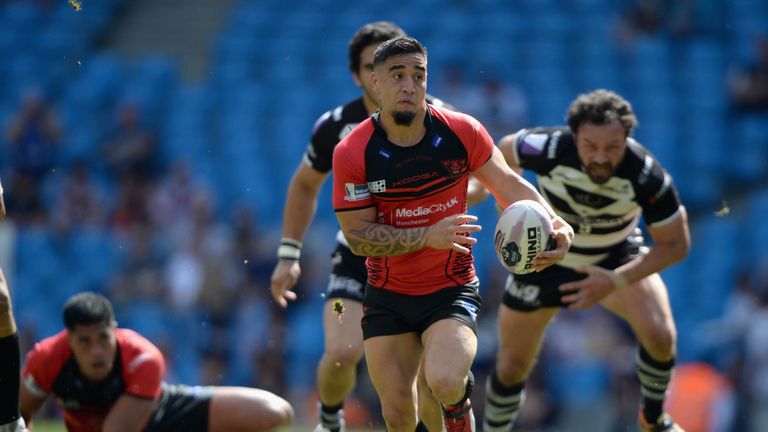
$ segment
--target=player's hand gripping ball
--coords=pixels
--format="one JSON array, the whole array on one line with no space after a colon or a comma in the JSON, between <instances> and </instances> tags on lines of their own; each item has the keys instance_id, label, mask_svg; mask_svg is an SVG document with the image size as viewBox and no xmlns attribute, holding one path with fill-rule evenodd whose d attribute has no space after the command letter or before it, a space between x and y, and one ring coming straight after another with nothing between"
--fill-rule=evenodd
<instances>
[{"instance_id":1,"label":"player's hand gripping ball","mask_svg":"<svg viewBox=\"0 0 768 432\"><path fill-rule=\"evenodd\" d=\"M494 244L497 256L502 266L512 273L517 274L526 274L534 271L534 265L533 261L539 253L549 248L551 244L551 239L550 235L553 230L551 219L545 208L537 202L530 200L521 200L510 205L500 214L494 233Z\"/></svg>"}]
</instances>

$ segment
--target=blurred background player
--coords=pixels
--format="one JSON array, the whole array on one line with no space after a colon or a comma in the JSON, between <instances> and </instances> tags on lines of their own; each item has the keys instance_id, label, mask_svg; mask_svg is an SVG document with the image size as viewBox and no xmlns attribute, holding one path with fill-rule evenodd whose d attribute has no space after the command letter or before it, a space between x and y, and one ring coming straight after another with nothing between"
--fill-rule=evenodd
<instances>
[{"instance_id":1,"label":"blurred background player","mask_svg":"<svg viewBox=\"0 0 768 432\"><path fill-rule=\"evenodd\" d=\"M643 406L638 419L643 431L682 431L663 411L663 404L675 361L676 331L665 285L657 273L684 258L689 250L690 240L686 212L679 200L671 177L648 151L630 136L638 121L629 102L613 92L599 90L578 96L567 112L568 127L525 129L503 138L499 145L509 165L518 172L528 169L536 172L540 190L559 215L573 226L576 232L572 246L562 263L532 274L509 276L498 319L500 346L495 369L487 383L484 432L505 431L517 417L525 398L524 383L537 358L547 325L562 307L585 309L598 303L629 323L640 343L635 366L641 385ZM647 248L637 225L642 214L655 244Z\"/></svg>"},{"instance_id":2,"label":"blurred background player","mask_svg":"<svg viewBox=\"0 0 768 432\"><path fill-rule=\"evenodd\" d=\"M383 42L406 33L394 23L380 21L364 25L351 38L348 49L350 72L355 83L362 91L361 96L322 115L314 125L310 144L290 183L285 204L281 245L278 250L278 261L271 278L272 295L281 307L287 307L287 301L297 299L293 290L301 273L299 261L303 238L316 210L318 195L331 169L333 151L340 140L379 107L370 86L374 51ZM323 318L325 349L317 368L317 386L320 403L318 432L325 430L336 432L344 429L343 402L352 391L356 380L356 367L363 353L361 325L363 292L366 281L365 257L354 255L340 231L336 238L338 243L332 257L333 268L327 290ZM470 204L486 198L485 191L473 181L470 185ZM343 319L333 310L336 299L343 299ZM429 103L442 104L438 99L428 98Z\"/></svg>"},{"instance_id":3,"label":"blurred background player","mask_svg":"<svg viewBox=\"0 0 768 432\"><path fill-rule=\"evenodd\" d=\"M21 390L21 414L31 426L33 416L51 394L63 411L66 428L70 432L130 431L196 432L265 431L287 425L292 420L293 410L288 402L267 391L242 387L191 387L164 383L165 361L159 349L145 338L132 330L117 328L111 303L103 296L89 291L72 296L64 306L63 316L66 329L36 344L28 356L22 373L24 384Z\"/></svg>"},{"instance_id":4,"label":"blurred background player","mask_svg":"<svg viewBox=\"0 0 768 432\"><path fill-rule=\"evenodd\" d=\"M19 432L26 431L25 424L19 412L19 390L20 378L19 374L20 358L19 339L12 309L12 304L8 284L2 269L0 269L0 432ZM5 218L6 212L3 197L3 189L0 183L0 219Z\"/></svg>"}]
</instances>

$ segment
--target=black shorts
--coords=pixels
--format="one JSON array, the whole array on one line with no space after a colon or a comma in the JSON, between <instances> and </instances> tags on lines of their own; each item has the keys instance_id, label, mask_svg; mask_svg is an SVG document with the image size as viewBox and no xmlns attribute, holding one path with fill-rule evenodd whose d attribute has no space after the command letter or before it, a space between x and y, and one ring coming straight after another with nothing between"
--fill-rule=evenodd
<instances>
[{"instance_id":1,"label":"black shorts","mask_svg":"<svg viewBox=\"0 0 768 432\"><path fill-rule=\"evenodd\" d=\"M383 289L370 286L366 287L363 305L364 315L361 323L364 339L379 336L384 336L415 332L420 334L437 321L448 318L459 320L471 328L477 333L477 315L482 302L479 292L479 281L475 280L469 284L442 289L434 293L416 296L399 294Z\"/></svg>"},{"instance_id":2,"label":"black shorts","mask_svg":"<svg viewBox=\"0 0 768 432\"><path fill-rule=\"evenodd\" d=\"M145 431L150 432L208 432L210 402L213 395L213 387L191 386L164 384L161 399Z\"/></svg>"},{"instance_id":3,"label":"black shorts","mask_svg":"<svg viewBox=\"0 0 768 432\"><path fill-rule=\"evenodd\" d=\"M338 244L336 249L332 255L333 268L330 277L329 283L326 292L326 298L343 298L363 302L364 290L367 280L366 257L356 255L346 246Z\"/></svg>"},{"instance_id":4,"label":"black shorts","mask_svg":"<svg viewBox=\"0 0 768 432\"><path fill-rule=\"evenodd\" d=\"M559 286L564 283L580 280L586 278L587 274L579 273L572 269L557 265L553 265L541 271L522 275L509 275L506 281L503 303L512 309L520 311L533 311L543 307L568 307L562 301L562 296L569 294L560 291ZM594 265L612 270L645 253L645 248L642 237L635 234L623 242L611 248L607 257Z\"/></svg>"}]
</instances>

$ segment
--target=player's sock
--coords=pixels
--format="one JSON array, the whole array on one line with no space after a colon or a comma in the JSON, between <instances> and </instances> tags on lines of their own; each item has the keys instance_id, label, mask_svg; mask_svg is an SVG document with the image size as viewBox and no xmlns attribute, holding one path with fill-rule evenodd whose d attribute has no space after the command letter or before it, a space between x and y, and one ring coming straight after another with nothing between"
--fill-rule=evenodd
<instances>
[{"instance_id":1,"label":"player's sock","mask_svg":"<svg viewBox=\"0 0 768 432\"><path fill-rule=\"evenodd\" d=\"M519 383L509 387L503 385L498 379L494 370L486 382L486 392L485 413L483 429L484 432L500 432L509 430L516 420L523 405L525 398L524 382Z\"/></svg>"},{"instance_id":2,"label":"player's sock","mask_svg":"<svg viewBox=\"0 0 768 432\"><path fill-rule=\"evenodd\" d=\"M637 372L641 385L643 413L646 419L650 422L654 422L663 414L663 405L666 393L673 369L675 363L674 358L668 361L660 361L653 359L649 353L641 346L638 351L635 359Z\"/></svg>"},{"instance_id":3,"label":"player's sock","mask_svg":"<svg viewBox=\"0 0 768 432\"><path fill-rule=\"evenodd\" d=\"M343 403L334 406L330 406L320 403L320 421L322 426L326 429L332 432L338 432L342 429L344 421L343 418Z\"/></svg>"},{"instance_id":4,"label":"player's sock","mask_svg":"<svg viewBox=\"0 0 768 432\"><path fill-rule=\"evenodd\" d=\"M19 417L20 356L19 342L17 333L0 339L0 425L8 424L16 421Z\"/></svg>"}]
</instances>

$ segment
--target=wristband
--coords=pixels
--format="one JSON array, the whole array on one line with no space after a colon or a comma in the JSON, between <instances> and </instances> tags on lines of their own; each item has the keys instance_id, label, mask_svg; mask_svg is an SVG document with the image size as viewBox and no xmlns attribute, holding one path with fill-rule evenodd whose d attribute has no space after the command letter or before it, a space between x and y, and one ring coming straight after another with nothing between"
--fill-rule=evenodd
<instances>
[{"instance_id":1,"label":"wristband","mask_svg":"<svg viewBox=\"0 0 768 432\"><path fill-rule=\"evenodd\" d=\"M294 239L284 237L281 240L281 244L278 249L277 254L278 258L282 260L292 260L296 261L300 259L301 254L302 242Z\"/></svg>"}]
</instances>

